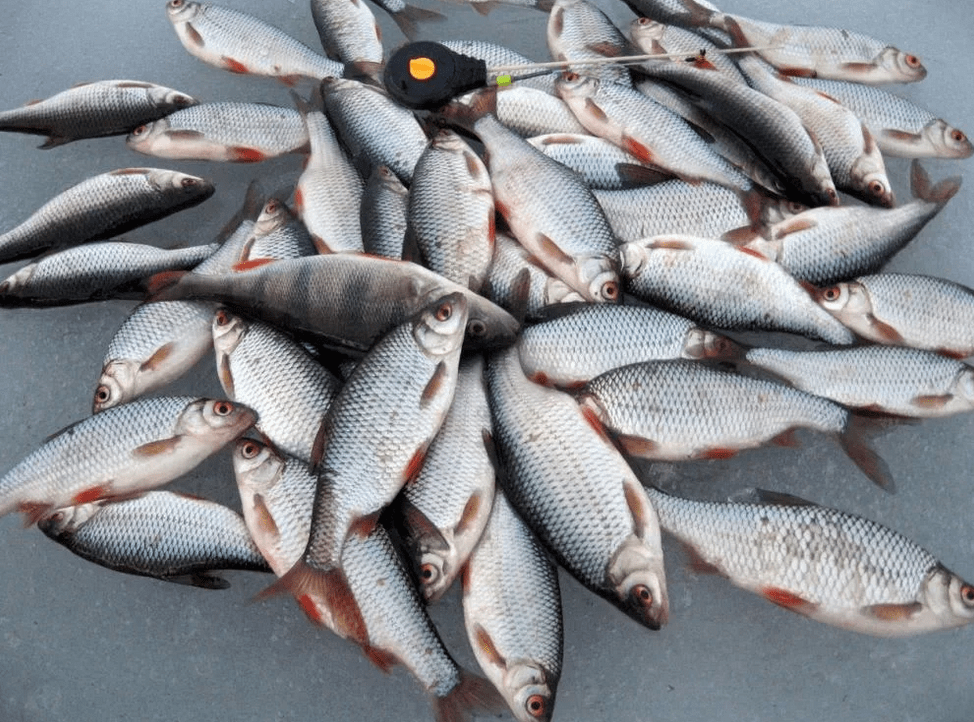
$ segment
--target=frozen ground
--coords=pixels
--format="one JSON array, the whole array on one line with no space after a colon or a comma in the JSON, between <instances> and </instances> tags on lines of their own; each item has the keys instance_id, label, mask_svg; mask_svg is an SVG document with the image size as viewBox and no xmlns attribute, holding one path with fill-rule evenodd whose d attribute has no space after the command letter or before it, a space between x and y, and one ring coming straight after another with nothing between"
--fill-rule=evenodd
<instances>
[{"instance_id":1,"label":"frozen ground","mask_svg":"<svg viewBox=\"0 0 974 722\"><path fill-rule=\"evenodd\" d=\"M117 574L80 560L11 516L0 520L0 718L3 722L344 720L431 720L425 696L402 670L385 677L349 645L310 626L289 599L247 604L269 578L236 572L229 591L212 592ZM876 639L832 629L779 609L718 579L688 574L680 549L667 547L672 620L660 633L647 632L564 576L566 658L554 717L559 720L911 720L962 722L974 718L974 628L902 640ZM786 491L884 522L924 545L960 574L974 581L974 502L970 477L974 415L890 430L876 443L898 478L899 494L887 496L866 481L830 440L805 433L801 449L764 449L732 460L656 468L650 475L689 495L718 498L751 484ZM286 88L274 81L239 77L205 66L184 52L166 18L163 0L97 3L51 0L6 7L0 34L0 107L9 108L89 79L130 78L161 82L206 100L237 99L289 104ZM55 310L0 311L0 398L3 408L0 474L10 468L51 433L86 415L107 343L133 304L116 302ZM247 181L258 175L268 190L292 184L301 169L297 156L261 165L222 165L149 159L128 150L120 138L85 141L42 152L33 137L6 134L0 137L0 228L10 228L58 191L97 173L125 166L162 165L213 178L218 193L203 205L131 234L132 238L171 244L208 242L240 204ZM725 10L782 21L839 25L873 34L920 56L930 71L925 82L899 90L970 133L974 127L971 8L958 0L913 3L866 0L853 4L727 0ZM889 269L935 274L974 286L974 258L970 252L971 180ZM500 8L485 19L466 6L424 2L449 16L448 21L423 28L426 39L481 38L502 42L538 60L546 60L544 14L519 8ZM234 7L260 15L312 46L318 43L306 2L236 0ZM177 486L239 507L229 457L225 452ZM432 611L448 647L464 665L472 665L454 591ZM217 394L219 389L211 363L205 363L173 391ZM926 163L934 179L969 172L971 161ZM906 161L889 162L900 200L908 199ZM388 17L377 11L390 50L404 40ZM621 2L602 0L601 5L622 25L633 17Z\"/></svg>"}]
</instances>

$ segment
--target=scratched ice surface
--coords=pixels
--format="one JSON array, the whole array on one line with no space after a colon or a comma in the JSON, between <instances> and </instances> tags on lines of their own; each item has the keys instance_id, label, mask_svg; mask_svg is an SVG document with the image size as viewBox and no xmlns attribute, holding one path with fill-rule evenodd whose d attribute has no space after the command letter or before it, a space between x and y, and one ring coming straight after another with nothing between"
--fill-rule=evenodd
<instances>
[{"instance_id":1,"label":"scratched ice surface","mask_svg":"<svg viewBox=\"0 0 974 722\"><path fill-rule=\"evenodd\" d=\"M7 722L335 720L430 720L429 706L413 680L401 670L386 677L344 641L311 627L294 604L283 597L252 606L247 601L270 581L261 575L233 573L228 591L212 592L117 574L84 562L11 516L0 520L0 720ZM877 639L823 626L769 604L718 579L685 572L682 551L667 545L672 622L657 634L640 628L606 603L565 578L565 663L554 717L559 720L899 720L968 720L974 715L974 627L901 640ZM896 496L885 495L864 479L830 439L803 433L801 449L773 448L687 467L659 466L649 472L688 494L715 499L752 484L786 491L879 520L914 538L963 576L974 580L974 496L970 477L974 415L892 429L876 441L900 484ZM254 100L289 105L286 87L271 80L240 77L205 66L184 52L166 18L163 0L101 3L18 3L6 11L0 34L0 108L10 108L90 79L131 78L163 83L205 100ZM63 309L0 311L1 474L50 434L87 413L106 344L133 304L116 302ZM248 180L258 175L268 190L291 185L301 170L296 155L256 166L154 160L127 150L121 137L80 142L43 152L34 137L4 133L0 138L0 229L8 229L57 192L95 173L126 166L160 165L199 174L216 181L216 196L194 209L130 234L130 238L172 243L208 242L236 209ZM930 74L921 84L896 88L968 132L974 127L970 11L956 2L913 3L866 0L853 4L725 0L725 10L781 21L839 25L866 32L921 56ZM970 251L974 177L968 177L962 191L889 268L933 274L974 286L974 255ZM500 8L485 19L467 6L423 1L450 19L423 27L423 37L493 39L538 60L546 60L544 14L519 8ZM238 0L232 6L264 17L311 46L318 43L306 2ZM178 487L238 506L229 457L226 451L178 483ZM473 666L454 591L432 610L446 643L461 663ZM207 360L173 389L177 392L219 393L212 362ZM971 161L926 162L934 180L957 174L970 176ZM888 161L899 200L909 199L907 161ZM404 40L387 16L377 11L389 51ZM599 2L623 26L633 17L620 0Z\"/></svg>"}]
</instances>

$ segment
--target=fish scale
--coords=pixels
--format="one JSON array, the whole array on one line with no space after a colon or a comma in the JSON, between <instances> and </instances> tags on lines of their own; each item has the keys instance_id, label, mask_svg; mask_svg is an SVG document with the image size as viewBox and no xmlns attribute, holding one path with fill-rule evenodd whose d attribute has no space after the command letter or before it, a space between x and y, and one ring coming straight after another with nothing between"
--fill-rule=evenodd
<instances>
[{"instance_id":1,"label":"fish scale","mask_svg":"<svg viewBox=\"0 0 974 722\"><path fill-rule=\"evenodd\" d=\"M206 572L235 569L268 572L268 568L239 514L221 504L168 491L150 491L137 498L118 502L103 502L78 505L58 512L37 524L41 531L79 556L111 569L139 575L180 582L179 576L191 575L190 584L224 589L229 583Z\"/></svg>"},{"instance_id":2,"label":"fish scale","mask_svg":"<svg viewBox=\"0 0 974 722\"><path fill-rule=\"evenodd\" d=\"M402 259L403 247L407 224L408 191L399 179L387 166L379 165L374 167L364 190L360 210L360 222L364 249L368 253L394 259Z\"/></svg>"},{"instance_id":3,"label":"fish scale","mask_svg":"<svg viewBox=\"0 0 974 722\"><path fill-rule=\"evenodd\" d=\"M649 487L646 492L658 510L663 528L691 548L697 557L741 587L820 621L879 636L898 636L967 623L974 614L974 589L968 602L961 597L968 586L941 566L931 554L900 534L867 519L795 499L763 504L707 502L682 499ZM956 599L948 602L947 595L956 593Z\"/></svg>"}]
</instances>

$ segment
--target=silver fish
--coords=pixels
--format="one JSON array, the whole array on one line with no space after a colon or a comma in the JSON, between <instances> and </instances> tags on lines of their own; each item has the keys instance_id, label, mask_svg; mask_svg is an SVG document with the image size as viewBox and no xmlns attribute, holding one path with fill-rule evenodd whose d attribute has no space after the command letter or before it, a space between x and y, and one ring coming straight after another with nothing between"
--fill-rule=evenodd
<instances>
[{"instance_id":1,"label":"silver fish","mask_svg":"<svg viewBox=\"0 0 974 722\"><path fill-rule=\"evenodd\" d=\"M80 139L125 134L138 126L197 103L191 96L167 87L136 80L107 80L78 84L47 99L29 103L21 108L0 112L0 130L48 136L40 148L50 148Z\"/></svg>"},{"instance_id":2,"label":"silver fish","mask_svg":"<svg viewBox=\"0 0 974 722\"><path fill-rule=\"evenodd\" d=\"M288 259L312 256L323 249L317 248L314 240L303 223L287 205L284 201L278 198L271 198L265 204L256 220L252 231L241 251L238 263L233 266L233 270L243 270L267 259Z\"/></svg>"},{"instance_id":3,"label":"silver fish","mask_svg":"<svg viewBox=\"0 0 974 722\"><path fill-rule=\"evenodd\" d=\"M237 73L275 77L291 85L301 76L318 79L330 76L340 77L343 70L342 64L324 57L277 28L251 15L229 8L184 0L169 0L166 7L169 19L180 41L188 52L208 64Z\"/></svg>"},{"instance_id":4,"label":"silver fish","mask_svg":"<svg viewBox=\"0 0 974 722\"><path fill-rule=\"evenodd\" d=\"M478 293L484 283L493 253L495 222L495 212L491 181L485 165L462 138L449 129L442 129L431 141L416 165L408 197L407 243L415 243L427 267L449 279Z\"/></svg>"},{"instance_id":5,"label":"silver fish","mask_svg":"<svg viewBox=\"0 0 974 722\"><path fill-rule=\"evenodd\" d=\"M550 133L563 133L582 134L587 132L563 100L553 94L531 87L523 87L516 83L510 86L499 88L496 94L496 107L493 113L499 122L523 138ZM462 96L457 99L458 103L472 103L477 97L475 93Z\"/></svg>"},{"instance_id":6,"label":"silver fish","mask_svg":"<svg viewBox=\"0 0 974 722\"><path fill-rule=\"evenodd\" d=\"M770 442L793 446L792 433L795 428L810 428L837 438L850 458L869 478L882 487L892 489L892 483L887 466L864 441L856 420L848 411L832 402L777 383L720 371L694 361L674 360L644 362L615 369L593 379L581 392L580 403L592 417L609 429L622 448L631 455L649 459L676 461L705 458L728 458L740 450L757 447Z\"/></svg>"},{"instance_id":7,"label":"silver fish","mask_svg":"<svg viewBox=\"0 0 974 722\"><path fill-rule=\"evenodd\" d=\"M356 603L342 564L342 549L349 536L367 537L375 527L379 513L421 468L425 453L449 409L455 390L460 351L467 319L466 297L456 293L438 299L409 321L396 327L380 340L357 367L330 406L322 424L312 460L319 477L308 544L299 562L261 596L288 590L297 597L308 595L329 609L339 633L361 644L368 638L367 623Z\"/></svg>"},{"instance_id":8,"label":"silver fish","mask_svg":"<svg viewBox=\"0 0 974 722\"><path fill-rule=\"evenodd\" d=\"M586 134L573 134L553 133L527 138L528 142L551 158L575 171L591 190L621 190L640 186L658 181L666 176L616 145L602 138Z\"/></svg>"},{"instance_id":9,"label":"silver fish","mask_svg":"<svg viewBox=\"0 0 974 722\"><path fill-rule=\"evenodd\" d=\"M845 406L888 414L919 418L940 417L974 410L974 368L958 361L919 349L883 346L865 346L850 349L803 352L760 348L748 350L746 361L767 370L805 392L830 399Z\"/></svg>"},{"instance_id":10,"label":"silver fish","mask_svg":"<svg viewBox=\"0 0 974 722\"><path fill-rule=\"evenodd\" d=\"M679 358L698 359L706 358L730 360L741 356L744 352L729 339L699 327L686 318L650 307L628 305L620 306L595 304L576 307L567 306L563 315L560 311L554 318L526 327L520 335L517 344L522 368L528 378L537 383L569 388L581 386L602 373L621 366L642 361Z\"/></svg>"},{"instance_id":11,"label":"silver fish","mask_svg":"<svg viewBox=\"0 0 974 722\"><path fill-rule=\"evenodd\" d=\"M360 210L360 223L364 250L368 253L392 259L401 259L407 225L408 191L399 179L386 165L374 166L364 190Z\"/></svg>"},{"instance_id":12,"label":"silver fish","mask_svg":"<svg viewBox=\"0 0 974 722\"><path fill-rule=\"evenodd\" d=\"M670 24L664 23L644 16L633 19L628 28L629 37L642 53L647 54L667 55L683 53L689 56L703 54L711 65L734 80L743 83L747 82L744 76L729 56L722 52L723 47L698 33Z\"/></svg>"},{"instance_id":13,"label":"silver fish","mask_svg":"<svg viewBox=\"0 0 974 722\"><path fill-rule=\"evenodd\" d=\"M20 510L31 524L61 507L128 495L164 484L191 469L251 426L257 417L250 409L223 401L181 397L135 400L85 419L67 427L53 436L0 479L0 515Z\"/></svg>"},{"instance_id":14,"label":"silver fish","mask_svg":"<svg viewBox=\"0 0 974 722\"><path fill-rule=\"evenodd\" d=\"M0 262L14 261L35 255L52 248L60 248L108 238L201 203L213 194L215 188L208 180L175 171L151 168L126 168L104 173L87 179L54 197L16 227L0 236Z\"/></svg>"},{"instance_id":15,"label":"silver fish","mask_svg":"<svg viewBox=\"0 0 974 722\"><path fill-rule=\"evenodd\" d=\"M142 288L144 279L155 273L192 268L204 260L219 248L216 244L169 250L143 244L119 242L86 243L87 244L53 253L20 269L0 283L0 307L27 306L51 306L101 300L112 298L141 297L145 294Z\"/></svg>"},{"instance_id":16,"label":"silver fish","mask_svg":"<svg viewBox=\"0 0 974 722\"><path fill-rule=\"evenodd\" d=\"M311 14L323 47L328 56L343 63L362 62L383 63L383 50L381 32L373 14L366 4L360 0L311 0Z\"/></svg>"},{"instance_id":17,"label":"silver fish","mask_svg":"<svg viewBox=\"0 0 974 722\"><path fill-rule=\"evenodd\" d=\"M487 377L498 451L503 467L500 482L511 505L572 575L595 593L610 601L633 619L651 629L658 629L667 622L669 606L657 516L637 478L608 440L598 433L573 399L562 392L535 384L524 377L516 349L510 349L489 358Z\"/></svg>"},{"instance_id":18,"label":"silver fish","mask_svg":"<svg viewBox=\"0 0 974 722\"><path fill-rule=\"evenodd\" d=\"M907 346L929 350L956 358L964 358L974 355L974 290L960 284L937 278L917 275L888 273L858 277L852 281L819 290L816 295L819 304L861 337L877 343Z\"/></svg>"},{"instance_id":19,"label":"silver fish","mask_svg":"<svg viewBox=\"0 0 974 722\"><path fill-rule=\"evenodd\" d=\"M480 354L460 362L454 400L440 429L428 449L421 469L415 479L403 489L404 522L407 529L406 545L418 576L421 595L428 601L435 601L443 595L461 572L487 523L494 497L495 473L491 432L492 426L484 376L484 361Z\"/></svg>"},{"instance_id":20,"label":"silver fish","mask_svg":"<svg viewBox=\"0 0 974 722\"><path fill-rule=\"evenodd\" d=\"M309 141L307 128L296 110L260 103L232 102L219 102L196 105L135 129L126 138L127 145L138 152L162 158L240 162L257 162L285 154L307 151Z\"/></svg>"},{"instance_id":21,"label":"silver fish","mask_svg":"<svg viewBox=\"0 0 974 722\"><path fill-rule=\"evenodd\" d=\"M171 491L150 491L136 498L115 502L95 502L65 508L38 522L38 528L47 536L83 558L112 570L210 589L225 589L231 585L212 571L224 570L270 571L240 515L221 504Z\"/></svg>"},{"instance_id":22,"label":"silver fish","mask_svg":"<svg viewBox=\"0 0 974 722\"><path fill-rule=\"evenodd\" d=\"M630 87L632 82L628 67L616 64L583 65L586 60L601 59L635 54L626 38L597 6L587 0L555 0L549 16L547 28L547 41L550 54L556 60L578 62L579 71L612 83Z\"/></svg>"},{"instance_id":23,"label":"silver fish","mask_svg":"<svg viewBox=\"0 0 974 722\"><path fill-rule=\"evenodd\" d=\"M539 541L513 510L502 493L497 493L486 528L463 573L463 599L464 621L471 647L482 670L504 696L515 718L520 722L546 722L552 718L563 658L563 624L557 569Z\"/></svg>"},{"instance_id":24,"label":"silver fish","mask_svg":"<svg viewBox=\"0 0 974 722\"><path fill-rule=\"evenodd\" d=\"M902 535L868 519L818 505L795 497L756 490L749 501L730 503L686 500L651 488L646 491L658 510L662 527L690 549L697 570L720 573L736 585L789 610L830 625L878 636L897 637L965 625L974 620L974 588L944 567L933 556Z\"/></svg>"},{"instance_id":25,"label":"silver fish","mask_svg":"<svg viewBox=\"0 0 974 722\"><path fill-rule=\"evenodd\" d=\"M818 306L806 290L780 266L722 241L674 235L653 237L621 245L619 252L627 290L645 301L666 307L699 323L731 330L755 329L788 331L838 344L851 344L854 338L851 332Z\"/></svg>"},{"instance_id":26,"label":"silver fish","mask_svg":"<svg viewBox=\"0 0 974 722\"><path fill-rule=\"evenodd\" d=\"M254 410L258 415L257 427L280 451L310 463L315 436L327 410L341 386L340 382L285 334L268 325L255 321L249 322L222 309L212 317L213 342L216 353L216 365L221 384L228 397Z\"/></svg>"}]
</instances>

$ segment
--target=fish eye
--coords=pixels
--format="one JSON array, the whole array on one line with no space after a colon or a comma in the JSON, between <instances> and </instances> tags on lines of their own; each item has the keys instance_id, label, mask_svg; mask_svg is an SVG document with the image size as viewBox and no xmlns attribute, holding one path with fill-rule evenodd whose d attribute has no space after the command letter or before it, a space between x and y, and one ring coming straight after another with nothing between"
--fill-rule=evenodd
<instances>
[{"instance_id":1,"label":"fish eye","mask_svg":"<svg viewBox=\"0 0 974 722\"><path fill-rule=\"evenodd\" d=\"M823 290L822 293L822 298L827 301L838 301L841 295L841 291L838 286L834 286Z\"/></svg>"},{"instance_id":2,"label":"fish eye","mask_svg":"<svg viewBox=\"0 0 974 722\"><path fill-rule=\"evenodd\" d=\"M880 180L873 180L868 184L868 189L871 194L875 196L879 196L883 195L886 191L885 187Z\"/></svg>"},{"instance_id":3,"label":"fish eye","mask_svg":"<svg viewBox=\"0 0 974 722\"><path fill-rule=\"evenodd\" d=\"M177 9L183 6L185 0L170 0L168 4L170 8Z\"/></svg>"},{"instance_id":4,"label":"fish eye","mask_svg":"<svg viewBox=\"0 0 974 722\"><path fill-rule=\"evenodd\" d=\"M241 448L241 456L245 459L251 459L257 456L260 450L260 446L254 441L246 441Z\"/></svg>"},{"instance_id":5,"label":"fish eye","mask_svg":"<svg viewBox=\"0 0 974 722\"><path fill-rule=\"evenodd\" d=\"M230 315L226 311L221 309L216 314L216 322L218 326L223 326L227 325L230 321Z\"/></svg>"},{"instance_id":6,"label":"fish eye","mask_svg":"<svg viewBox=\"0 0 974 722\"><path fill-rule=\"evenodd\" d=\"M653 597L651 592L647 586L642 584L634 586L630 593L630 596L634 602L641 606L650 606L653 602Z\"/></svg>"},{"instance_id":7,"label":"fish eye","mask_svg":"<svg viewBox=\"0 0 974 722\"><path fill-rule=\"evenodd\" d=\"M534 694L529 697L526 703L526 708L529 714L535 717L540 717L545 714L546 709L545 698L539 694Z\"/></svg>"},{"instance_id":8,"label":"fish eye","mask_svg":"<svg viewBox=\"0 0 974 722\"><path fill-rule=\"evenodd\" d=\"M472 336L479 337L486 335L487 327L483 321L479 319L472 319L468 325L468 331Z\"/></svg>"},{"instance_id":9,"label":"fish eye","mask_svg":"<svg viewBox=\"0 0 974 722\"><path fill-rule=\"evenodd\" d=\"M957 129L953 129L950 135L951 139L958 143L965 142L967 139L965 134L961 131Z\"/></svg>"},{"instance_id":10,"label":"fish eye","mask_svg":"<svg viewBox=\"0 0 974 722\"><path fill-rule=\"evenodd\" d=\"M974 606L974 586L965 583L961 588L960 593L962 599L965 604L969 606Z\"/></svg>"},{"instance_id":11,"label":"fish eye","mask_svg":"<svg viewBox=\"0 0 974 722\"><path fill-rule=\"evenodd\" d=\"M788 211L794 214L798 214L804 211L805 209L804 205L794 201L789 201L787 204Z\"/></svg>"},{"instance_id":12,"label":"fish eye","mask_svg":"<svg viewBox=\"0 0 974 722\"><path fill-rule=\"evenodd\" d=\"M132 137L138 137L145 134L148 130L149 125L145 124L139 126L132 131Z\"/></svg>"},{"instance_id":13,"label":"fish eye","mask_svg":"<svg viewBox=\"0 0 974 722\"><path fill-rule=\"evenodd\" d=\"M226 401L218 401L214 406L214 412L219 416L224 417L229 415L233 410L233 406L230 402Z\"/></svg>"},{"instance_id":14,"label":"fish eye","mask_svg":"<svg viewBox=\"0 0 974 722\"><path fill-rule=\"evenodd\" d=\"M111 395L110 390L107 385L102 384L97 387L95 394L95 402L102 404L106 402L110 399Z\"/></svg>"},{"instance_id":15,"label":"fish eye","mask_svg":"<svg viewBox=\"0 0 974 722\"><path fill-rule=\"evenodd\" d=\"M450 304L444 302L436 311L435 316L436 320L443 322L449 320L452 315L452 308Z\"/></svg>"},{"instance_id":16,"label":"fish eye","mask_svg":"<svg viewBox=\"0 0 974 722\"><path fill-rule=\"evenodd\" d=\"M420 569L420 574L423 584L427 584L427 585L435 583L439 578L437 567L431 563L424 563Z\"/></svg>"},{"instance_id":17,"label":"fish eye","mask_svg":"<svg viewBox=\"0 0 974 722\"><path fill-rule=\"evenodd\" d=\"M572 72L565 72L564 76L563 76L566 81L573 82L579 79L579 74Z\"/></svg>"},{"instance_id":18,"label":"fish eye","mask_svg":"<svg viewBox=\"0 0 974 722\"><path fill-rule=\"evenodd\" d=\"M919 58L914 55L908 55L905 57L905 61L908 66L912 68L916 68L920 66L921 62Z\"/></svg>"},{"instance_id":19,"label":"fish eye","mask_svg":"<svg viewBox=\"0 0 974 722\"><path fill-rule=\"evenodd\" d=\"M644 17L640 17L639 19L638 17L637 23L641 26L645 26L650 25L653 21L648 18Z\"/></svg>"},{"instance_id":20,"label":"fish eye","mask_svg":"<svg viewBox=\"0 0 974 722\"><path fill-rule=\"evenodd\" d=\"M617 299L619 294L619 287L617 282L613 281L606 281L600 290L602 297L609 301L613 301Z\"/></svg>"},{"instance_id":21,"label":"fish eye","mask_svg":"<svg viewBox=\"0 0 974 722\"><path fill-rule=\"evenodd\" d=\"M279 205L278 201L275 199L270 199L265 205L263 209L265 213L269 214L277 212Z\"/></svg>"}]
</instances>

